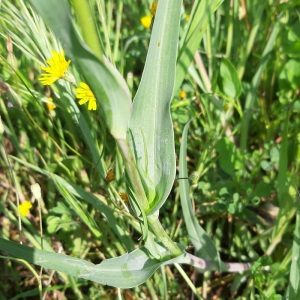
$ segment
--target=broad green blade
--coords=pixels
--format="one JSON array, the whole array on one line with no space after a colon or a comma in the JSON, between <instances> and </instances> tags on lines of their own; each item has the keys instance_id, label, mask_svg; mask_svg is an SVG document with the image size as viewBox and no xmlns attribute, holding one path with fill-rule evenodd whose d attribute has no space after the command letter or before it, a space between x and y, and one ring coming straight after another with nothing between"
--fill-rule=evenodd
<instances>
[{"instance_id":1,"label":"broad green blade","mask_svg":"<svg viewBox=\"0 0 300 300\"><path fill-rule=\"evenodd\" d=\"M177 61L176 72L176 80L174 92L177 92L181 85L188 71L188 69L194 59L194 55L199 46L207 25L209 24L210 17L214 12L222 3L225 0L195 0L188 27L180 41L180 47Z\"/></svg>"},{"instance_id":2,"label":"broad green blade","mask_svg":"<svg viewBox=\"0 0 300 300\"><path fill-rule=\"evenodd\" d=\"M117 70L106 60L100 61L88 48L81 40L77 33L72 20L70 7L68 1L54 0L41 1L39 0L29 0L29 1L60 41L67 57L71 58L71 63L74 64L94 93L97 99L98 105L103 113L107 125L112 135L117 139L125 139L128 127L128 124L131 112L131 102L129 90L124 80Z\"/></svg>"},{"instance_id":3,"label":"broad green blade","mask_svg":"<svg viewBox=\"0 0 300 300\"><path fill-rule=\"evenodd\" d=\"M61 254L44 251L32 248L10 241L0 238L0 251L5 254L23 259L29 262L43 267L49 269L64 273L78 278L87 279L102 284L120 288L131 288L141 284L147 280L155 271L158 268L163 265L175 262L179 262L186 259L183 255L175 259L156 260L148 256L148 250L144 247L137 249L130 253L114 258L105 260L101 263L96 265L88 261ZM164 251L161 252L162 256L164 256Z\"/></svg>"},{"instance_id":4,"label":"broad green blade","mask_svg":"<svg viewBox=\"0 0 300 300\"><path fill-rule=\"evenodd\" d=\"M189 184L188 179L187 165L186 161L187 147L187 135L190 121L185 125L182 137L181 145L180 149L179 168L179 184L181 205L182 207L184 219L190 240L194 246L196 251L196 255L202 258L211 262L217 269L221 270L221 263L218 252L213 242L202 227L198 223L193 210L191 200L189 194Z\"/></svg>"},{"instance_id":5,"label":"broad green blade","mask_svg":"<svg viewBox=\"0 0 300 300\"><path fill-rule=\"evenodd\" d=\"M300 261L299 257L300 253L300 210L298 209L296 218L296 222L294 234L294 238L292 252L292 260L290 274L290 282L288 290L289 299L300 299Z\"/></svg>"},{"instance_id":6,"label":"broad green blade","mask_svg":"<svg viewBox=\"0 0 300 300\"><path fill-rule=\"evenodd\" d=\"M156 14L147 57L139 88L134 99L132 117L130 121L130 133L131 143L135 157L144 185L150 206L149 210L145 213L150 214L155 212L162 206L170 192L175 178L175 169L176 167L174 145L174 136L172 122L170 114L170 104L174 87L175 73L175 68L177 53L179 29L180 13L182 1L163 0L165 1L159 1Z\"/></svg>"},{"instance_id":7,"label":"broad green blade","mask_svg":"<svg viewBox=\"0 0 300 300\"><path fill-rule=\"evenodd\" d=\"M237 72L234 67L229 60L223 57L221 60L219 77L218 80L218 85L220 94L226 99L227 98L234 100L240 96L242 90L242 86L238 76Z\"/></svg>"}]
</instances>

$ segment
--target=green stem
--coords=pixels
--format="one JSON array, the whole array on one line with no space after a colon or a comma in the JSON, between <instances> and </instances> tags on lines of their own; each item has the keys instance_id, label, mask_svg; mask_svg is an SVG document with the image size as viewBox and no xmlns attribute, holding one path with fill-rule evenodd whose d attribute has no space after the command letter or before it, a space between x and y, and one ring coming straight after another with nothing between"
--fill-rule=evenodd
<instances>
[{"instance_id":1,"label":"green stem","mask_svg":"<svg viewBox=\"0 0 300 300\"><path fill-rule=\"evenodd\" d=\"M206 29L206 49L208 61L208 74L210 79L212 78L213 72L213 59L212 61L213 55L212 44L211 29L210 25L211 26L209 21L207 28ZM210 21L210 19L208 20Z\"/></svg>"},{"instance_id":2,"label":"green stem","mask_svg":"<svg viewBox=\"0 0 300 300\"><path fill-rule=\"evenodd\" d=\"M110 42L110 37L108 24L110 19L108 13L105 12L105 8L104 7L105 3L102 2L104 1L97 1L97 5L99 13L101 25L101 27L104 37L105 42L105 46L104 47L106 56L107 56L112 63L114 63L116 62L112 60L112 52ZM107 3L107 7L109 4L110 3ZM109 9L110 8L107 8L107 12Z\"/></svg>"},{"instance_id":3,"label":"green stem","mask_svg":"<svg viewBox=\"0 0 300 300\"><path fill-rule=\"evenodd\" d=\"M113 59L114 64L117 61L118 57L119 47L119 43L121 36L121 27L123 11L123 1L118 0L118 3L117 10L116 25L115 38L114 44Z\"/></svg>"},{"instance_id":4,"label":"green stem","mask_svg":"<svg viewBox=\"0 0 300 300\"><path fill-rule=\"evenodd\" d=\"M179 247L167 234L163 228L157 216L155 215L151 215L146 218L151 229L154 234L169 252L175 257L176 257L182 254L183 252Z\"/></svg>"},{"instance_id":5,"label":"green stem","mask_svg":"<svg viewBox=\"0 0 300 300\"><path fill-rule=\"evenodd\" d=\"M261 22L262 14L264 10L264 6L262 5L257 7L258 8L254 17L254 20L250 34L245 48L242 49L240 62L237 68L238 75L240 79L242 79L245 71L246 65L247 60L253 48L254 44Z\"/></svg>"},{"instance_id":6,"label":"green stem","mask_svg":"<svg viewBox=\"0 0 300 300\"><path fill-rule=\"evenodd\" d=\"M149 204L139 175L135 162L132 151L127 140L120 139L116 139L117 142L121 151L125 164L126 171L132 186L136 195L136 199L138 202L139 206L144 212L148 210L149 206Z\"/></svg>"},{"instance_id":7,"label":"green stem","mask_svg":"<svg viewBox=\"0 0 300 300\"><path fill-rule=\"evenodd\" d=\"M229 58L230 58L232 48L233 38L233 23L234 5L234 1L232 0L230 2L229 19L229 21L227 35L226 53L226 57Z\"/></svg>"},{"instance_id":8,"label":"green stem","mask_svg":"<svg viewBox=\"0 0 300 300\"><path fill-rule=\"evenodd\" d=\"M148 209L149 205L136 165L131 148L127 140L119 139L115 141L117 141L125 162L125 167L131 184L133 188L136 195L136 201L138 201L138 205L145 213ZM157 216L158 215L151 215L147 217L147 221L153 233L169 252L175 257L176 257L182 254L182 251L179 247L167 234L163 228Z\"/></svg>"},{"instance_id":9,"label":"green stem","mask_svg":"<svg viewBox=\"0 0 300 300\"><path fill-rule=\"evenodd\" d=\"M191 289L194 294L195 295L197 299L203 300L203 299L199 293L198 293L196 288L195 286L189 277L183 269L178 263L175 263L174 265L182 276L183 278Z\"/></svg>"},{"instance_id":10,"label":"green stem","mask_svg":"<svg viewBox=\"0 0 300 300\"><path fill-rule=\"evenodd\" d=\"M97 31L92 12L91 8L89 4L88 0L72 0L71 2L77 18L77 21L81 30L83 38L85 42L99 59L102 59L102 50Z\"/></svg>"}]
</instances>

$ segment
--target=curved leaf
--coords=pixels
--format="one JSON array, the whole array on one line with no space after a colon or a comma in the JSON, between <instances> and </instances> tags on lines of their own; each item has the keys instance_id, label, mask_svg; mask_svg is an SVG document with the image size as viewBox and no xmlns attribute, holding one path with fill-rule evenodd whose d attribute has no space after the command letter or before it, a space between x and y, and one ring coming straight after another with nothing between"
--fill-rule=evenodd
<instances>
[{"instance_id":1,"label":"curved leaf","mask_svg":"<svg viewBox=\"0 0 300 300\"><path fill-rule=\"evenodd\" d=\"M242 87L236 70L229 60L224 57L223 57L221 61L220 68L220 72L218 81L219 85L219 89L221 93L221 95L227 98L233 99L233 100L239 97L241 93Z\"/></svg>"},{"instance_id":2,"label":"curved leaf","mask_svg":"<svg viewBox=\"0 0 300 300\"><path fill-rule=\"evenodd\" d=\"M300 295L300 262L299 258L300 248L300 210L298 209L296 217L296 223L294 233L294 237L292 251L292 262L290 272L290 280L288 290L289 299L299 299Z\"/></svg>"},{"instance_id":3,"label":"curved leaf","mask_svg":"<svg viewBox=\"0 0 300 300\"><path fill-rule=\"evenodd\" d=\"M36 249L0 238L0 251L9 255L23 259L31 263L76 277L93 281L102 284L120 288L131 288L141 284L147 280L155 271L159 267L166 264L183 261L189 263L190 261L183 255L174 259L157 260L149 257L148 250L144 247L137 249L130 253L114 258L105 260L96 265L85 260L72 257L67 255L49 252ZM162 247L161 251L162 257L166 254Z\"/></svg>"},{"instance_id":4,"label":"curved leaf","mask_svg":"<svg viewBox=\"0 0 300 300\"><path fill-rule=\"evenodd\" d=\"M140 174L144 184L150 206L150 208L146 213L151 214L158 210L163 204L170 192L175 178L175 166L176 168L174 145L174 138L172 122L170 114L170 106L174 85L179 30L180 12L182 1L178 1L164 0L159 2L155 19L148 53L145 66L139 88L134 99L132 117L130 121L131 143Z\"/></svg>"},{"instance_id":5,"label":"curved leaf","mask_svg":"<svg viewBox=\"0 0 300 300\"><path fill-rule=\"evenodd\" d=\"M128 127L128 124L131 113L131 102L129 90L124 80L118 71L107 61L100 61L88 48L81 40L77 33L72 20L70 7L67 0L50 0L46 1L34 0L28 0L32 5L51 29L60 41L64 49L66 54L71 60L92 90L96 96L99 106L102 110L108 127L112 135L117 139L125 139Z\"/></svg>"},{"instance_id":6,"label":"curved leaf","mask_svg":"<svg viewBox=\"0 0 300 300\"><path fill-rule=\"evenodd\" d=\"M190 239L195 248L197 257L200 256L206 260L210 261L217 269L221 269L222 264L221 263L218 252L213 242L202 227L199 224L197 220L193 211L191 200L189 194L189 184L188 179L187 165L186 161L187 147L187 137L188 129L190 121L185 125L183 133L180 150L179 167L179 173L180 181L179 179L180 198L184 219L188 233Z\"/></svg>"}]
</instances>

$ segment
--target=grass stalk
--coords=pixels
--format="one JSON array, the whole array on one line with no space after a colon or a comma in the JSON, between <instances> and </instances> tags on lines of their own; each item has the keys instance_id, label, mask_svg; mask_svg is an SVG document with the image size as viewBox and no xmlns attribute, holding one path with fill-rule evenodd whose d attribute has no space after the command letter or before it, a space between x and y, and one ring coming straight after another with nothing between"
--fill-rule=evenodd
<instances>
[{"instance_id":1,"label":"grass stalk","mask_svg":"<svg viewBox=\"0 0 300 300\"><path fill-rule=\"evenodd\" d=\"M99 59L102 60L102 50L94 19L90 5L88 0L72 0L71 2L77 18L78 23L82 32L82 35L85 42Z\"/></svg>"}]
</instances>

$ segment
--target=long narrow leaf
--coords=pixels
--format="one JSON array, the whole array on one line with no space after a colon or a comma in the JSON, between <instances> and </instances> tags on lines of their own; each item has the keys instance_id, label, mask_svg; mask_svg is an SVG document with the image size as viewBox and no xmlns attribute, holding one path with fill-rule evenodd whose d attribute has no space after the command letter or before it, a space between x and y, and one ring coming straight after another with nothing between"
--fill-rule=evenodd
<instances>
[{"instance_id":1,"label":"long narrow leaf","mask_svg":"<svg viewBox=\"0 0 300 300\"><path fill-rule=\"evenodd\" d=\"M299 299L300 297L300 261L299 257L300 251L300 210L298 209L297 213L295 229L294 234L294 238L292 252L292 261L290 275L290 282L288 290L289 295L289 299Z\"/></svg>"},{"instance_id":2,"label":"long narrow leaf","mask_svg":"<svg viewBox=\"0 0 300 300\"><path fill-rule=\"evenodd\" d=\"M189 194L189 184L188 179L187 165L186 161L187 147L187 135L188 131L189 123L187 123L183 131L181 145L180 149L179 168L179 178L180 176L179 184L181 205L182 207L184 219L190 240L194 246L196 251L196 255L205 259L209 261L213 264L218 268L221 268L221 264L218 252L213 242L202 227L198 223L193 210L191 200Z\"/></svg>"},{"instance_id":3,"label":"long narrow leaf","mask_svg":"<svg viewBox=\"0 0 300 300\"><path fill-rule=\"evenodd\" d=\"M173 259L157 260L149 257L147 247L142 247L133 251L133 252L114 258L105 260L101 263L96 265L88 261L61 254L44 251L32 248L10 241L0 238L0 252L23 259L29 262L43 267L49 269L64 273L75 277L90 280L102 284L120 288L131 288L141 284L147 280L161 265L188 260L183 256ZM162 251L162 257L164 254Z\"/></svg>"},{"instance_id":4,"label":"long narrow leaf","mask_svg":"<svg viewBox=\"0 0 300 300\"><path fill-rule=\"evenodd\" d=\"M146 213L153 213L161 207L169 194L174 181L176 164L175 160L173 127L170 112L170 103L172 96L174 86L175 74L175 66L177 54L181 1L164 0L159 2L156 15L148 53L144 70L138 91L134 99L132 117L130 122L131 142L139 169L144 182L145 187L150 205L150 209Z\"/></svg>"}]
</instances>

